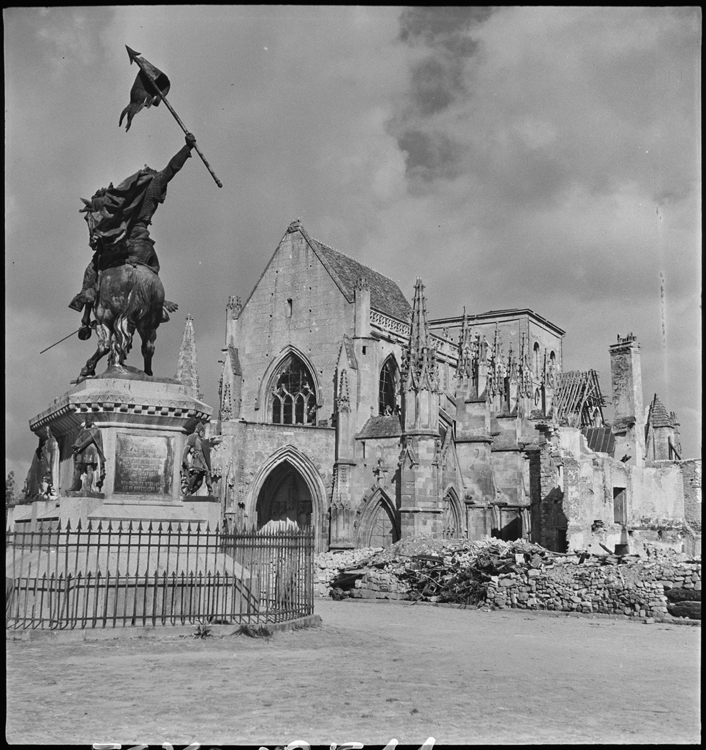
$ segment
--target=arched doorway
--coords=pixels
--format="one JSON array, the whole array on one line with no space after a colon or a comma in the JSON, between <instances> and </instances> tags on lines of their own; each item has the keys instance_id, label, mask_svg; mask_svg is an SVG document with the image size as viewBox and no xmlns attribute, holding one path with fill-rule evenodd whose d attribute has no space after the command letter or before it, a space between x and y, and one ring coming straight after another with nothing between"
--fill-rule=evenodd
<instances>
[{"instance_id":1,"label":"arched doorway","mask_svg":"<svg viewBox=\"0 0 706 750\"><path fill-rule=\"evenodd\" d=\"M269 521L283 521L290 520L296 522L300 528L310 527L312 523L313 506L311 493L305 479L293 465L286 460L276 466L266 478L258 495L256 507L258 529L263 527Z\"/></svg>"},{"instance_id":2,"label":"arched doorway","mask_svg":"<svg viewBox=\"0 0 706 750\"><path fill-rule=\"evenodd\" d=\"M251 483L245 503L247 517L259 524L261 512L264 523L275 518L275 514L282 511L281 505L270 505L271 501L291 506L280 518L285 519L289 513L296 510L291 517L309 515L309 522L315 533L316 551L323 551L325 542L328 538L328 524L326 514L326 487L321 473L311 459L292 445L286 445L274 452L262 465ZM287 476L287 471L295 471L295 476L293 488ZM311 503L311 512L306 504L307 498Z\"/></svg>"},{"instance_id":3,"label":"arched doorway","mask_svg":"<svg viewBox=\"0 0 706 750\"><path fill-rule=\"evenodd\" d=\"M373 547L387 547L398 541L399 537L395 527L395 523L388 510L382 503L377 509L375 516L371 524L370 536L368 546Z\"/></svg>"},{"instance_id":4,"label":"arched doorway","mask_svg":"<svg viewBox=\"0 0 706 750\"><path fill-rule=\"evenodd\" d=\"M361 518L359 526L358 543L360 547L387 547L400 540L400 523L392 501L384 492L378 490L369 500Z\"/></svg>"}]
</instances>

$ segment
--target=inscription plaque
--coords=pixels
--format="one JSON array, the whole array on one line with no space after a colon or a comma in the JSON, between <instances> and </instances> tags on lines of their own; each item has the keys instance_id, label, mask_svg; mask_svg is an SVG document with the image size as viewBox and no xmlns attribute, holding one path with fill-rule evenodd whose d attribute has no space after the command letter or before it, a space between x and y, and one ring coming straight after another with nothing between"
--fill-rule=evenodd
<instances>
[{"instance_id":1,"label":"inscription plaque","mask_svg":"<svg viewBox=\"0 0 706 750\"><path fill-rule=\"evenodd\" d=\"M143 494L171 494L172 488L173 456L173 438L165 436L145 436L117 433L114 493Z\"/></svg>"}]
</instances>

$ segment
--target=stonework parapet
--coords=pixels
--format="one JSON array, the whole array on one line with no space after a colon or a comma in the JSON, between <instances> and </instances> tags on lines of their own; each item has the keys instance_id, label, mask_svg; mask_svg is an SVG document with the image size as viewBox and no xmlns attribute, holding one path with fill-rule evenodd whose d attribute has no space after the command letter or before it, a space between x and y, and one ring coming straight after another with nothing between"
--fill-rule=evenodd
<instances>
[{"instance_id":1,"label":"stonework parapet","mask_svg":"<svg viewBox=\"0 0 706 750\"><path fill-rule=\"evenodd\" d=\"M370 321L371 325L383 330L396 334L406 340L410 337L410 325L383 314L375 310L371 310L370 315Z\"/></svg>"}]
</instances>

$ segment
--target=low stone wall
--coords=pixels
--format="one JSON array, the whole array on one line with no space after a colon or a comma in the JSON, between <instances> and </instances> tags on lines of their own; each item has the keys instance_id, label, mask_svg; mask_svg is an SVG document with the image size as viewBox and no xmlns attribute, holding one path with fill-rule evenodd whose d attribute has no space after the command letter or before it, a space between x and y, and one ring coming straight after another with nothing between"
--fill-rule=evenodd
<instances>
[{"instance_id":1,"label":"low stone wall","mask_svg":"<svg viewBox=\"0 0 706 750\"><path fill-rule=\"evenodd\" d=\"M354 583L354 588L349 595L354 598L409 599L409 587L401 581L395 574L381 570L371 570L366 572L362 578Z\"/></svg>"},{"instance_id":2,"label":"low stone wall","mask_svg":"<svg viewBox=\"0 0 706 750\"><path fill-rule=\"evenodd\" d=\"M701 565L695 562L663 563L638 562L619 565L580 565L573 561L557 562L553 566L492 577L487 589L487 602L499 608L509 607L612 614L642 617L662 618L668 614L665 590L677 587L701 589Z\"/></svg>"}]
</instances>

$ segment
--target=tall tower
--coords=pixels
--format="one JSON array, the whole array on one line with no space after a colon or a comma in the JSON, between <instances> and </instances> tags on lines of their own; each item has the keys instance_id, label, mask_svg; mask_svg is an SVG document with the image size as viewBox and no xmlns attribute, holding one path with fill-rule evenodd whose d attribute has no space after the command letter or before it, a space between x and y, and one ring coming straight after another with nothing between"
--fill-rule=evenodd
<instances>
[{"instance_id":1,"label":"tall tower","mask_svg":"<svg viewBox=\"0 0 706 750\"><path fill-rule=\"evenodd\" d=\"M629 465L643 466L645 451L645 420L642 385L640 347L635 336L631 332L623 338L618 334L616 343L610 346L612 395L614 410L613 432L615 436L615 457Z\"/></svg>"},{"instance_id":2,"label":"tall tower","mask_svg":"<svg viewBox=\"0 0 706 750\"><path fill-rule=\"evenodd\" d=\"M459 363L456 375L455 397L456 401L456 422L455 431L456 451L463 476L466 492L465 501L470 538L475 539L491 532L491 506L496 498L497 490L491 462L491 448L493 441L491 433L491 408L488 389L487 342L470 328L464 309L464 317L459 342Z\"/></svg>"},{"instance_id":3,"label":"tall tower","mask_svg":"<svg viewBox=\"0 0 706 750\"><path fill-rule=\"evenodd\" d=\"M403 449L400 462L401 480L401 537L423 534L441 535L443 530L440 479L437 457L440 447L439 418L439 394L438 375L435 351L431 344L426 315L424 287L420 278L416 281L413 305L410 338L402 368L402 383Z\"/></svg>"},{"instance_id":4,"label":"tall tower","mask_svg":"<svg viewBox=\"0 0 706 750\"><path fill-rule=\"evenodd\" d=\"M193 322L193 316L187 314L183 337L178 359L177 370L175 378L184 385L189 394L200 400L204 399L200 390L197 366L197 356L194 333Z\"/></svg>"}]
</instances>

